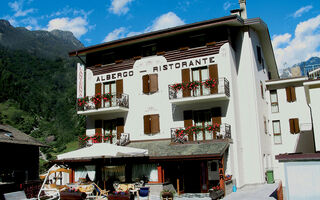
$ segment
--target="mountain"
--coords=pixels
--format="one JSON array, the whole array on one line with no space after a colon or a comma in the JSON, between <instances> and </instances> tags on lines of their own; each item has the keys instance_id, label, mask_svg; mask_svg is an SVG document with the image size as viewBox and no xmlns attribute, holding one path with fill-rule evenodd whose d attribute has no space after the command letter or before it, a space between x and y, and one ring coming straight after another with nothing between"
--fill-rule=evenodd
<instances>
[{"instance_id":1,"label":"mountain","mask_svg":"<svg viewBox=\"0 0 320 200\"><path fill-rule=\"evenodd\" d=\"M46 154L47 160L54 159L55 155L65 151L69 151L78 147L78 136L84 134L85 130L85 117L77 115L76 110L76 63L78 59L68 57L68 52L83 47L80 41L77 40L71 32L57 30L49 31L30 31L23 27L13 27L7 20L0 20L0 124L8 124L34 137L38 140L48 145L50 148L41 148L42 153Z\"/></svg>"},{"instance_id":2,"label":"mountain","mask_svg":"<svg viewBox=\"0 0 320 200\"><path fill-rule=\"evenodd\" d=\"M311 57L311 58L306 61L305 61L295 64L292 66L283 70L282 74L279 76L282 78L286 78L294 76L307 76L307 72L308 72L320 67L320 58L318 57ZM297 73L297 68L298 70L299 73Z\"/></svg>"},{"instance_id":3,"label":"mountain","mask_svg":"<svg viewBox=\"0 0 320 200\"><path fill-rule=\"evenodd\" d=\"M49 31L40 30L34 31L30 31L23 27L14 27L6 20L0 20L0 45L14 50L23 50L31 54L44 58L54 59L57 58L67 58L70 51L84 47L82 43L74 37L73 33L68 31L55 30Z\"/></svg>"}]
</instances>

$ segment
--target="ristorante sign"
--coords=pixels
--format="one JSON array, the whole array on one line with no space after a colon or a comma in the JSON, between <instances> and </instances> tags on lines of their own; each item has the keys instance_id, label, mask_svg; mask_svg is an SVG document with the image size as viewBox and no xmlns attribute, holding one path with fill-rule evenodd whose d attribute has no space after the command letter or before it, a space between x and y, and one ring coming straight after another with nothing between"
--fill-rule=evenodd
<instances>
[{"instance_id":1,"label":"ristorante sign","mask_svg":"<svg viewBox=\"0 0 320 200\"><path fill-rule=\"evenodd\" d=\"M201 57L195 58L176 61L172 62L168 62L164 64L158 65L152 65L143 69L143 72L150 73L158 73L166 71L177 70L187 68L192 68L210 65L215 63L215 57L213 56L204 56L206 57ZM102 82L111 81L119 79L123 79L125 78L134 76L134 73L140 71L134 70L127 70L125 71L120 71L96 76L96 83Z\"/></svg>"}]
</instances>

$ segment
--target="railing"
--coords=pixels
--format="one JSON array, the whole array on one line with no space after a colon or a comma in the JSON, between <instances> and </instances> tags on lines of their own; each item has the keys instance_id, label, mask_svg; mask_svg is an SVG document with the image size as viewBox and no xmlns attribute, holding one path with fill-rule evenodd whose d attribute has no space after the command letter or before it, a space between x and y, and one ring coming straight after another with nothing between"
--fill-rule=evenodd
<instances>
[{"instance_id":1,"label":"railing","mask_svg":"<svg viewBox=\"0 0 320 200\"><path fill-rule=\"evenodd\" d=\"M217 78L215 86L211 88L212 87L206 87L202 84L208 80L202 82L199 86L193 89L180 89L178 90L173 88L173 86L177 84L174 84L168 85L169 97L169 99L180 99L186 97L191 97L206 96L220 94L224 94L229 97L230 97L229 81L226 78L222 77L218 79ZM183 95L187 93L190 95ZM189 83L184 83L187 84Z\"/></svg>"},{"instance_id":2,"label":"railing","mask_svg":"<svg viewBox=\"0 0 320 200\"><path fill-rule=\"evenodd\" d=\"M100 97L94 96L89 96L84 98L78 99L77 104L77 110L80 111L95 110L93 109L107 108L120 106L121 107L129 108L129 95L123 93L121 94L116 95L115 93L109 95L109 98L103 98L100 94ZM96 97L95 99L96 101L93 100L94 97Z\"/></svg>"},{"instance_id":3,"label":"railing","mask_svg":"<svg viewBox=\"0 0 320 200\"><path fill-rule=\"evenodd\" d=\"M121 133L120 138L118 140L115 134L108 134L104 136L99 136L95 135L90 137L85 135L81 137L79 137L79 147L81 148L91 146L94 144L99 143L104 143L115 144L119 146L123 146L129 143L130 141L130 134L128 133Z\"/></svg>"},{"instance_id":4,"label":"railing","mask_svg":"<svg viewBox=\"0 0 320 200\"><path fill-rule=\"evenodd\" d=\"M197 131L192 134L187 134L185 133L179 134L179 131L183 130L187 130L183 127L173 128L171 128L171 142L178 143L185 143L193 141L199 141L197 142L206 141L210 141L218 139L231 139L231 127L229 124L223 123L212 131L208 130L207 127L197 127Z\"/></svg>"},{"instance_id":5,"label":"railing","mask_svg":"<svg viewBox=\"0 0 320 200\"><path fill-rule=\"evenodd\" d=\"M128 133L121 133L120 139L117 139L116 144L119 146L124 146L130 142L130 134Z\"/></svg>"}]
</instances>

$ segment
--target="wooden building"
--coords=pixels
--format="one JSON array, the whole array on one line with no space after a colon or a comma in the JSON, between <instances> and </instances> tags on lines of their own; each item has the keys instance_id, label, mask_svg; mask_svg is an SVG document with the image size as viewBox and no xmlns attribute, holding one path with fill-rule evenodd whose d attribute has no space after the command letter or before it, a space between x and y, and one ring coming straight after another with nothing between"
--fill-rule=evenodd
<instances>
[{"instance_id":1,"label":"wooden building","mask_svg":"<svg viewBox=\"0 0 320 200\"><path fill-rule=\"evenodd\" d=\"M8 125L0 125L0 150L1 154L0 173L0 198L4 198L2 196L3 193L11 192L19 190L28 189L24 186L33 185L32 182L39 180L39 147L44 145L33 138L22 132Z\"/></svg>"}]
</instances>

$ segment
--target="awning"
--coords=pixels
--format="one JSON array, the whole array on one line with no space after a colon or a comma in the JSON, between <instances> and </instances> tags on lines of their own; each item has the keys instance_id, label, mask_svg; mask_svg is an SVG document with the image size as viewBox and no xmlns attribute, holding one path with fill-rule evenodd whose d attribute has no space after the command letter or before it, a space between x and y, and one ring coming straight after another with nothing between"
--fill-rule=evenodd
<instances>
[{"instance_id":1,"label":"awning","mask_svg":"<svg viewBox=\"0 0 320 200\"><path fill-rule=\"evenodd\" d=\"M125 157L132 157L137 156L139 157L148 155L148 150L130 147L119 146L111 144L105 143L100 143L96 144L93 144L92 146L65 153L63 154L57 155L57 160L78 160L83 159L102 158Z\"/></svg>"},{"instance_id":2,"label":"awning","mask_svg":"<svg viewBox=\"0 0 320 200\"><path fill-rule=\"evenodd\" d=\"M164 140L162 141L152 141L130 142L127 146L136 148L147 149L148 151L148 155L150 159L186 159L191 158L189 159L196 158L217 158L223 156L226 150L229 146L228 141L217 141L202 143L178 144L172 144L170 140Z\"/></svg>"}]
</instances>

